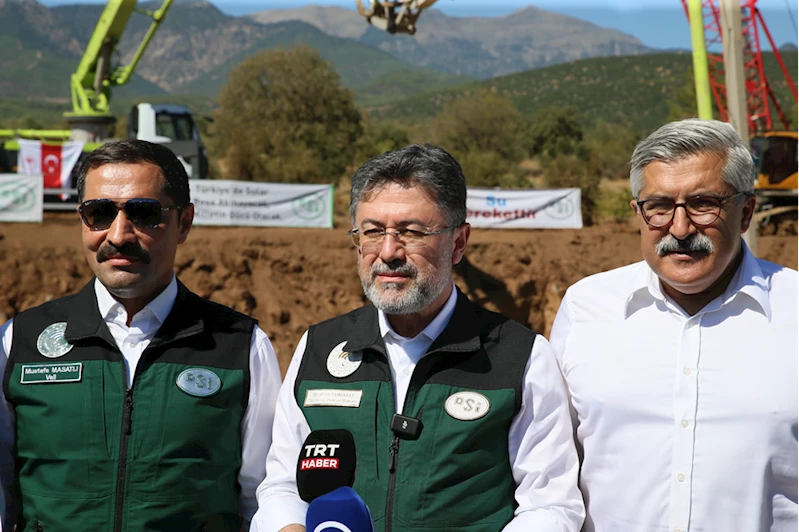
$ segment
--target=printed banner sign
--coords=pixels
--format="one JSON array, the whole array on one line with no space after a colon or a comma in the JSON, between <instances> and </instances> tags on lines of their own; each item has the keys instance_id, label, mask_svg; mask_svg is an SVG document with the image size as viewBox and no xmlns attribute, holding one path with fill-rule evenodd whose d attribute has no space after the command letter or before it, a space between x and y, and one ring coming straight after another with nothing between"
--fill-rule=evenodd
<instances>
[{"instance_id":1,"label":"printed banner sign","mask_svg":"<svg viewBox=\"0 0 799 532\"><path fill-rule=\"evenodd\" d=\"M308 227L333 228L333 185L318 185L266 183L218 180L190 180L191 201L195 204L195 214L194 223L200 225L237 226Z\"/></svg>"},{"instance_id":2,"label":"printed banner sign","mask_svg":"<svg viewBox=\"0 0 799 532\"><path fill-rule=\"evenodd\" d=\"M42 175L0 174L0 222L41 222L43 217L43 182Z\"/></svg>"},{"instance_id":3,"label":"printed banner sign","mask_svg":"<svg viewBox=\"0 0 799 532\"><path fill-rule=\"evenodd\" d=\"M580 189L576 188L563 189L519 190L508 190L468 188L467 193L467 222L474 227L489 228L582 228L581 201Z\"/></svg>"}]
</instances>

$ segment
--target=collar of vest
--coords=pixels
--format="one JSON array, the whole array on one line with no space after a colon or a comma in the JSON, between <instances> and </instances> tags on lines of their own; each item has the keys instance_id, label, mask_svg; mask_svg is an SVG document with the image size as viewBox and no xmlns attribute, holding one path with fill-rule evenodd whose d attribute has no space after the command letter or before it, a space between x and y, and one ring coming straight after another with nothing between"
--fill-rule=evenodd
<instances>
[{"instance_id":1,"label":"collar of vest","mask_svg":"<svg viewBox=\"0 0 799 532\"><path fill-rule=\"evenodd\" d=\"M477 314L477 307L456 286L457 294L456 305L448 324L428 349L427 354L436 352L469 353L477 351L481 348L481 337L474 332L481 330ZM374 306L370 305L367 310L359 315L354 323L353 332L344 347L344 351L361 351L369 349L385 353L384 343L379 331L378 312Z\"/></svg>"},{"instance_id":2,"label":"collar of vest","mask_svg":"<svg viewBox=\"0 0 799 532\"><path fill-rule=\"evenodd\" d=\"M95 279L93 277L86 286L75 297L76 311L71 313L67 320L67 326L63 337L70 343L75 343L92 337L101 339L112 346L117 345L100 313L94 288ZM193 299L198 297L193 294L178 280L178 290L174 306L165 321L157 332L149 347L157 347L172 343L187 337L202 333L205 329L205 324L202 318L196 311L196 306Z\"/></svg>"}]
</instances>

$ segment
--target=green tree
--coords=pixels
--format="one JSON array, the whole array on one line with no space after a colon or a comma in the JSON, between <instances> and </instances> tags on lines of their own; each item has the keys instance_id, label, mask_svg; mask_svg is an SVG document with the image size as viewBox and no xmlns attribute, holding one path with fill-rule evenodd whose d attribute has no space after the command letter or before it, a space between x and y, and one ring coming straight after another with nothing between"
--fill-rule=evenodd
<instances>
[{"instance_id":1,"label":"green tree","mask_svg":"<svg viewBox=\"0 0 799 532\"><path fill-rule=\"evenodd\" d=\"M598 120L586 133L583 141L588 153L588 163L601 178L614 179L625 179L629 177L629 161L639 137L636 131L627 126Z\"/></svg>"},{"instance_id":2,"label":"green tree","mask_svg":"<svg viewBox=\"0 0 799 532\"><path fill-rule=\"evenodd\" d=\"M693 70L689 70L684 76L683 84L678 89L674 91L674 96L668 103L669 113L667 117L666 122L676 121L684 119L697 117L698 113L697 109L696 88L693 72ZM714 99L712 105L713 118L718 120L722 119Z\"/></svg>"},{"instance_id":3,"label":"green tree","mask_svg":"<svg viewBox=\"0 0 799 532\"><path fill-rule=\"evenodd\" d=\"M469 185L478 186L518 186L522 183L515 164L525 156L521 126L523 122L517 110L509 99L498 95L490 91L479 91L450 104L432 119L432 141L451 152L461 163Z\"/></svg>"},{"instance_id":4,"label":"green tree","mask_svg":"<svg viewBox=\"0 0 799 532\"><path fill-rule=\"evenodd\" d=\"M551 107L536 112L528 121L525 134L528 153L541 159L550 159L560 155L569 155L577 153L581 146L584 135L583 127L581 123L578 109L571 106L564 107Z\"/></svg>"},{"instance_id":5,"label":"green tree","mask_svg":"<svg viewBox=\"0 0 799 532\"><path fill-rule=\"evenodd\" d=\"M391 122L373 120L366 115L362 121L363 133L357 143L357 149L356 160L358 164L387 151L394 150L405 146L409 144L409 135L407 129Z\"/></svg>"},{"instance_id":6,"label":"green tree","mask_svg":"<svg viewBox=\"0 0 799 532\"><path fill-rule=\"evenodd\" d=\"M272 50L259 53L246 59L231 72L228 84L222 89L214 122L215 151L224 157L227 177L235 179L277 182L332 182L340 178L352 161L358 139L362 132L361 117L353 102L352 92L339 86L339 74L315 51L302 46L284 50Z\"/></svg>"}]
</instances>

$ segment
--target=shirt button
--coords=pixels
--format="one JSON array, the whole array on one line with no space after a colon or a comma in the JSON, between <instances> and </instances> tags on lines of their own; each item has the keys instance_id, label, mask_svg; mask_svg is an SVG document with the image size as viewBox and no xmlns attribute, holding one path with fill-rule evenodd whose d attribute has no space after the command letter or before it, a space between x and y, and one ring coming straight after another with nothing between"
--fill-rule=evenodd
<instances>
[{"instance_id":1,"label":"shirt button","mask_svg":"<svg viewBox=\"0 0 799 532\"><path fill-rule=\"evenodd\" d=\"M683 373L687 376L689 376L691 373L691 369L687 368L684 368Z\"/></svg>"},{"instance_id":2,"label":"shirt button","mask_svg":"<svg viewBox=\"0 0 799 532\"><path fill-rule=\"evenodd\" d=\"M677 478L679 482L684 482L685 478L684 474L679 474L678 473Z\"/></svg>"},{"instance_id":3,"label":"shirt button","mask_svg":"<svg viewBox=\"0 0 799 532\"><path fill-rule=\"evenodd\" d=\"M411 371L410 369L405 369L403 372L405 376L410 376L412 372Z\"/></svg>"},{"instance_id":4,"label":"shirt button","mask_svg":"<svg viewBox=\"0 0 799 532\"><path fill-rule=\"evenodd\" d=\"M136 348L136 343L134 342L128 342L128 347L134 348L135 346Z\"/></svg>"},{"instance_id":5,"label":"shirt button","mask_svg":"<svg viewBox=\"0 0 799 532\"><path fill-rule=\"evenodd\" d=\"M680 528L676 529L675 528L674 532L683 532L682 529L678 529Z\"/></svg>"},{"instance_id":6,"label":"shirt button","mask_svg":"<svg viewBox=\"0 0 799 532\"><path fill-rule=\"evenodd\" d=\"M684 419L681 421L681 425L683 428L687 428L689 425L689 424L688 420Z\"/></svg>"}]
</instances>

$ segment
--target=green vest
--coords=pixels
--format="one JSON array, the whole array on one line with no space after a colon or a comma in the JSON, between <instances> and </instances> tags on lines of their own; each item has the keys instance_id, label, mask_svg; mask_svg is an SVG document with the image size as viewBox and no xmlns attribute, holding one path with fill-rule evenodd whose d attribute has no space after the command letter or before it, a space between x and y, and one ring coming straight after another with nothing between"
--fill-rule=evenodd
<instances>
[{"instance_id":1,"label":"green vest","mask_svg":"<svg viewBox=\"0 0 799 532\"><path fill-rule=\"evenodd\" d=\"M312 430L344 428L354 435L357 457L354 489L360 494L372 512L376 531L442 530L472 532L499 532L512 518L517 505L507 442L510 426L521 405L523 375L536 334L506 317L475 306L460 291L451 321L415 367L401 414L421 420L423 427L418 438L399 436L390 429L394 408L393 384L384 344L380 335L376 308L368 306L312 327L295 386L295 396ZM342 350L360 357L360 366L343 364L343 369L335 367L336 354Z\"/></svg>"},{"instance_id":2,"label":"green vest","mask_svg":"<svg viewBox=\"0 0 799 532\"><path fill-rule=\"evenodd\" d=\"M80 292L21 313L15 317L12 347L3 383L5 395L16 416L15 463L20 509L17 530L52 531L239 531L240 524L237 475L241 464L241 424L249 393L249 349L255 321L220 305L203 300L180 284L173 309L143 354L137 366L132 388L128 391L123 358L100 315L92 281ZM43 330L56 323L67 324L62 340L37 342ZM67 347L73 347L62 355L59 347ZM202 395L219 388L213 395Z\"/></svg>"}]
</instances>

